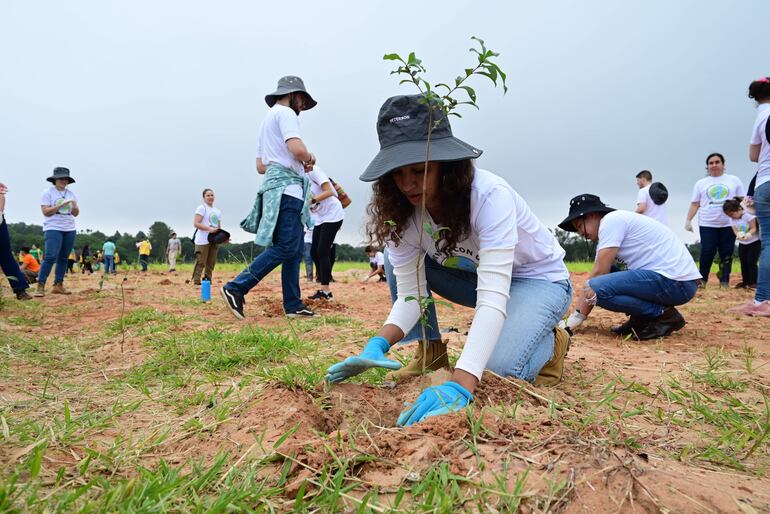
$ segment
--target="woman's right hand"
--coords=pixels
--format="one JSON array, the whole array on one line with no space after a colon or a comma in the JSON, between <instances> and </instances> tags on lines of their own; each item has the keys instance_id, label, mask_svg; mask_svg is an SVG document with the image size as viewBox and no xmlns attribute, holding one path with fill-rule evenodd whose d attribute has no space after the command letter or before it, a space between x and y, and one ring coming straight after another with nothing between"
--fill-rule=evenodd
<instances>
[{"instance_id":1,"label":"woman's right hand","mask_svg":"<svg viewBox=\"0 0 770 514\"><path fill-rule=\"evenodd\" d=\"M693 232L693 228L692 224L690 220L687 220L684 226L685 230L691 232Z\"/></svg>"}]
</instances>

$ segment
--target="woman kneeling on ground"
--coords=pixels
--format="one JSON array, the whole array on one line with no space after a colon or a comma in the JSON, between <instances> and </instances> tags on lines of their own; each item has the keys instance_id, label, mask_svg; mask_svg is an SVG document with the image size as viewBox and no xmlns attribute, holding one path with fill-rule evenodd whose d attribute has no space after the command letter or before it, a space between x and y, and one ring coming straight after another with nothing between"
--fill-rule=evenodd
<instances>
[{"instance_id":1,"label":"woman kneeling on ground","mask_svg":"<svg viewBox=\"0 0 770 514\"><path fill-rule=\"evenodd\" d=\"M562 230L576 232L587 239L598 242L596 258L586 286L578 295L576 310L570 315L565 324L570 331L576 329L587 317L595 305L616 312L622 312L631 316L627 322L611 329L615 334L630 335L641 341L667 336L685 326L685 320L674 306L685 304L695 296L701 276L692 257L685 246L667 226L641 214L613 209L602 203L599 197L591 194L583 194L573 198L570 203L569 215L559 226ZM627 271L609 272L616 259L627 266Z\"/></svg>"},{"instance_id":2,"label":"woman kneeling on ground","mask_svg":"<svg viewBox=\"0 0 770 514\"><path fill-rule=\"evenodd\" d=\"M369 206L368 236L377 244L387 244L386 267L398 292L389 317L380 331L368 341L362 353L330 367L325 378L334 384L376 366L396 370L402 365L384 356L393 344L420 338L420 305L410 298L433 291L451 302L475 308L474 319L451 381L426 389L399 417L398 426L407 426L429 417L463 409L469 403L486 367L503 376L511 376L532 382L540 375L553 383L559 382L570 338L564 329L554 329L569 307L572 290L562 248L505 180L473 165L481 151L453 137L448 120L436 106L431 119L428 106L419 95L390 97L380 110L377 126L381 150L360 178L373 183L373 198ZM446 346L442 343L434 305L430 303L426 327L429 360L424 368L431 370L447 365ZM429 168L424 180L424 159L429 119L440 121L431 133ZM422 194L426 205L425 223L430 225L437 240L427 234L420 236ZM407 374L421 373L423 364L419 360L407 366ZM417 351L418 360L423 356L422 344Z\"/></svg>"}]
</instances>

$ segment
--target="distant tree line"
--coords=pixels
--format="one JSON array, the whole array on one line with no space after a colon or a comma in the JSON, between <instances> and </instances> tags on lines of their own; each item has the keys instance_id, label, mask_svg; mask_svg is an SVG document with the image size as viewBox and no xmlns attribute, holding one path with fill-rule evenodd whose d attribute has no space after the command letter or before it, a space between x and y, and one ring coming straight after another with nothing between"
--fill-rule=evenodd
<instances>
[{"instance_id":1,"label":"distant tree line","mask_svg":"<svg viewBox=\"0 0 770 514\"><path fill-rule=\"evenodd\" d=\"M87 244L92 251L99 250L108 238L114 242L122 263L132 264L138 261L138 251L135 244L147 237L152 245L151 262L164 262L166 247L172 230L169 225L161 221L155 221L146 232L140 231L135 234L117 232L109 236L102 231L87 229L78 232L75 244L77 256ZM44 251L43 227L39 225L20 223L12 223L8 225L13 253L18 253L22 247L36 245ZM239 244L233 243L219 246L218 262L249 262L264 249L249 242ZM337 261L364 261L368 260L363 248L345 244L337 244ZM183 253L182 262L194 262L194 243L190 237L180 237Z\"/></svg>"}]
</instances>

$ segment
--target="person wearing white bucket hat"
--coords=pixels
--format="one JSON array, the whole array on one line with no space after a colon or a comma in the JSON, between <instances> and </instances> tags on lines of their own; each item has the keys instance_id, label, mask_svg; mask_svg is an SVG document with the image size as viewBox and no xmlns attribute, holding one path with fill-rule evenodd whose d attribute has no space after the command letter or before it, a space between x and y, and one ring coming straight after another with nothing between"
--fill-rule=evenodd
<instances>
[{"instance_id":1,"label":"person wearing white bucket hat","mask_svg":"<svg viewBox=\"0 0 770 514\"><path fill-rule=\"evenodd\" d=\"M373 198L368 208L370 218L367 228L369 239L376 244L387 244L385 267L394 300L390 315L381 330L369 340L362 352L328 368L326 379L334 384L376 366L398 371L400 364L384 357L393 343L421 338L418 324L423 309L412 298L433 291L453 303L476 308L474 319L451 380L426 390L399 415L398 426L407 426L429 417L463 409L473 398L473 393L485 369L540 384L559 382L570 336L556 326L570 305L572 289L563 259L565 252L545 226L537 219L524 200L504 179L488 171L477 168L473 161L482 151L454 137L442 110L418 95L390 97L380 109L377 126L381 150L361 176L362 181L373 182ZM427 308L427 341L422 341L415 359L396 378L447 365L446 348L442 341L433 303ZM420 221L424 190L426 211L425 222L438 237L420 237ZM423 175L428 130L432 122L427 175ZM421 359L424 349L428 355L426 362Z\"/></svg>"}]
</instances>

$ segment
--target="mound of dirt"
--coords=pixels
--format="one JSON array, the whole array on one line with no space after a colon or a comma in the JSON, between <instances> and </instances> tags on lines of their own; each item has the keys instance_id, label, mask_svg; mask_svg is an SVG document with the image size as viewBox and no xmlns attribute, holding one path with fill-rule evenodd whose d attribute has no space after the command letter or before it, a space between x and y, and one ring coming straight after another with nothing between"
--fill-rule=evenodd
<instances>
[{"instance_id":1,"label":"mound of dirt","mask_svg":"<svg viewBox=\"0 0 770 514\"><path fill-rule=\"evenodd\" d=\"M159 283L159 285L171 285L174 283L169 279L168 278L161 280Z\"/></svg>"}]
</instances>

